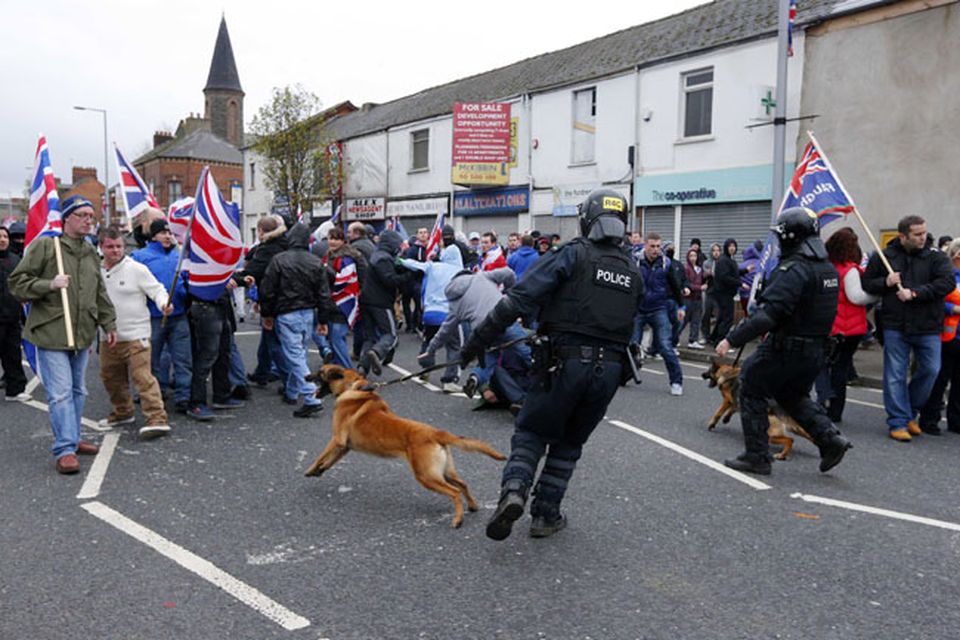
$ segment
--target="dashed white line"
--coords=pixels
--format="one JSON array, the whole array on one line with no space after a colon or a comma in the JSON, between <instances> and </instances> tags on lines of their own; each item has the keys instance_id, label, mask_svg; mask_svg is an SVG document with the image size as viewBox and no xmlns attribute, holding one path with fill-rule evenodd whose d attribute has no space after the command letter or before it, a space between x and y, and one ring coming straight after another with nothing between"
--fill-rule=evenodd
<instances>
[{"instance_id":1,"label":"dashed white line","mask_svg":"<svg viewBox=\"0 0 960 640\"><path fill-rule=\"evenodd\" d=\"M94 421L90 419L81 417L81 425L99 432L108 432L112 430L112 427L101 427ZM29 400L22 403L23 404L41 410L45 412L49 412L49 408L47 404L34 400Z\"/></svg>"},{"instance_id":2,"label":"dashed white line","mask_svg":"<svg viewBox=\"0 0 960 640\"><path fill-rule=\"evenodd\" d=\"M80 505L84 510L153 549L164 556L223 590L235 598L289 631L305 628L311 624L309 620L291 611L249 585L232 576L208 561L159 535L100 502L95 501Z\"/></svg>"},{"instance_id":3,"label":"dashed white line","mask_svg":"<svg viewBox=\"0 0 960 640\"><path fill-rule=\"evenodd\" d=\"M441 391L440 388L428 382L424 382L416 378L412 378L413 381L431 391ZM392 363L387 365L390 368L402 376L410 375L410 372ZM467 397L464 394L460 393L458 394L445 394L447 395Z\"/></svg>"},{"instance_id":4,"label":"dashed white line","mask_svg":"<svg viewBox=\"0 0 960 640\"><path fill-rule=\"evenodd\" d=\"M101 444L99 453L95 457L90 469L80 490L76 497L79 499L90 499L98 496L110 462L115 450L120 434L116 432L112 432L105 435Z\"/></svg>"},{"instance_id":5,"label":"dashed white line","mask_svg":"<svg viewBox=\"0 0 960 640\"><path fill-rule=\"evenodd\" d=\"M723 474L747 485L757 490L769 490L772 486L751 477L745 474L729 468L713 460L666 439L618 420L608 420L610 424L645 438Z\"/></svg>"},{"instance_id":6,"label":"dashed white line","mask_svg":"<svg viewBox=\"0 0 960 640\"><path fill-rule=\"evenodd\" d=\"M28 395L32 395L40 383L40 378L36 375L28 381L24 390Z\"/></svg>"},{"instance_id":7,"label":"dashed white line","mask_svg":"<svg viewBox=\"0 0 960 640\"><path fill-rule=\"evenodd\" d=\"M954 531L960 531L960 524L875 507L817 496L798 493L793 493L790 498L800 499L806 502L819 504L901 520Z\"/></svg>"}]
</instances>

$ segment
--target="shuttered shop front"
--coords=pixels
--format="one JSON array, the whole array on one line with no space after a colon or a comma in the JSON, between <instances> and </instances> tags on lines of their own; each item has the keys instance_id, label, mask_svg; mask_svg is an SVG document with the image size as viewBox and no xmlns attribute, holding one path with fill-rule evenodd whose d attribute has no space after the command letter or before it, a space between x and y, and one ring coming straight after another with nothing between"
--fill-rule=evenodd
<instances>
[{"instance_id":1,"label":"shuttered shop front","mask_svg":"<svg viewBox=\"0 0 960 640\"><path fill-rule=\"evenodd\" d=\"M687 247L693 237L701 240L703 252L709 252L710 245L715 242L721 245L726 238L734 238L738 245L738 258L742 256L743 249L756 240L765 240L771 222L771 203L767 201L754 202L694 205L682 206L681 217L681 247Z\"/></svg>"},{"instance_id":2,"label":"shuttered shop front","mask_svg":"<svg viewBox=\"0 0 960 640\"><path fill-rule=\"evenodd\" d=\"M643 213L643 230L644 236L649 233L654 232L658 233L662 239L662 244L674 241L675 227L675 207L671 206L656 206L652 207L645 207Z\"/></svg>"}]
</instances>

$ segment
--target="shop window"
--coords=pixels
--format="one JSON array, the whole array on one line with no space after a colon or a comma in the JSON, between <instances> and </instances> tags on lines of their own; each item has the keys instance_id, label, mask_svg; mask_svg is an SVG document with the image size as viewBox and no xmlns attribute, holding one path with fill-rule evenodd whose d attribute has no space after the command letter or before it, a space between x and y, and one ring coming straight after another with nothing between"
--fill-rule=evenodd
<instances>
[{"instance_id":1,"label":"shop window","mask_svg":"<svg viewBox=\"0 0 960 640\"><path fill-rule=\"evenodd\" d=\"M685 73L681 75L682 84L683 128L683 138L706 136L712 134L712 106L714 73L712 68Z\"/></svg>"},{"instance_id":2,"label":"shop window","mask_svg":"<svg viewBox=\"0 0 960 640\"><path fill-rule=\"evenodd\" d=\"M595 137L596 129L595 125L596 111L596 87L573 92L572 154L571 163L576 164L587 164L595 161Z\"/></svg>"}]
</instances>

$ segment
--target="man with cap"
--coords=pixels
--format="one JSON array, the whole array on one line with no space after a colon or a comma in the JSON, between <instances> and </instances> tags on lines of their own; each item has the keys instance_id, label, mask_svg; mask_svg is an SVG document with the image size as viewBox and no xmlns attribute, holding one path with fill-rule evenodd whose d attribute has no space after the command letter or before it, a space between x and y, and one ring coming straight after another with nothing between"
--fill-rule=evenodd
<instances>
[{"instance_id":1,"label":"man with cap","mask_svg":"<svg viewBox=\"0 0 960 640\"><path fill-rule=\"evenodd\" d=\"M169 386L169 370L161 366L161 354L165 348L173 365L174 398L177 411L185 414L189 405L192 365L190 329L186 314L186 294L183 277L180 277L169 301L173 306L164 324L162 310L152 301L146 302L151 318L151 370L163 393ZM149 228L146 246L132 253L130 258L144 265L169 294L179 260L180 252L176 245L168 223L165 219L154 219Z\"/></svg>"},{"instance_id":2,"label":"man with cap","mask_svg":"<svg viewBox=\"0 0 960 640\"><path fill-rule=\"evenodd\" d=\"M50 418L54 439L53 449L58 473L73 474L81 468L76 454L91 455L98 453L97 446L80 440L80 425L86 396L85 375L89 348L93 343L98 326L105 331L107 348L113 348L117 342L115 309L108 295L100 270L100 261L95 248L83 238L92 231L95 212L93 205L81 196L73 196L61 203L63 234L59 241L63 256L64 274L58 273L55 245L56 237L38 237L9 278L10 293L17 299L31 304L23 336L37 347L37 363L48 397ZM66 290L75 345L68 345L61 290Z\"/></svg>"},{"instance_id":3,"label":"man with cap","mask_svg":"<svg viewBox=\"0 0 960 640\"><path fill-rule=\"evenodd\" d=\"M482 253L481 241L481 237L478 232L474 231L469 234L468 239L468 248L479 257Z\"/></svg>"}]
</instances>

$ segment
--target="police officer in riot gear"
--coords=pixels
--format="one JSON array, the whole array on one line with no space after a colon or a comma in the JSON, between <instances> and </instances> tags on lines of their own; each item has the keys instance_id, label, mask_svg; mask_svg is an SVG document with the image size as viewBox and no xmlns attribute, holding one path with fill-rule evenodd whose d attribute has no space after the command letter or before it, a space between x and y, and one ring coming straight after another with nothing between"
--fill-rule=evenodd
<instances>
[{"instance_id":1,"label":"police officer in riot gear","mask_svg":"<svg viewBox=\"0 0 960 640\"><path fill-rule=\"evenodd\" d=\"M814 212L804 206L783 210L772 228L779 240L781 261L759 295L757 310L732 330L715 349L723 357L731 347L738 348L757 337L767 333L766 338L744 363L740 376L740 410L746 451L735 459L725 461L726 466L741 471L765 475L772 471L768 444L768 401L774 400L809 433L821 452L820 471L825 472L838 464L852 444L842 436L826 415L825 410L809 398L809 391L827 356L827 341L836 312L840 285L838 272L827 259L827 252L819 236L819 220Z\"/></svg>"},{"instance_id":2,"label":"police officer in riot gear","mask_svg":"<svg viewBox=\"0 0 960 640\"><path fill-rule=\"evenodd\" d=\"M643 296L643 285L638 268L620 244L625 232L628 203L618 192L606 188L593 191L579 207L581 236L540 258L473 331L461 352L463 366L478 356L513 322L539 309L539 329L533 347L535 380L517 417L509 459L503 471L501 498L486 528L487 537L501 541L510 535L513 523L522 516L529 493L533 489L531 536L546 537L564 528L566 521L559 508L585 442L602 417L619 384L632 374L625 360L635 315ZM534 477L540 460L547 457L535 486Z\"/></svg>"}]
</instances>

